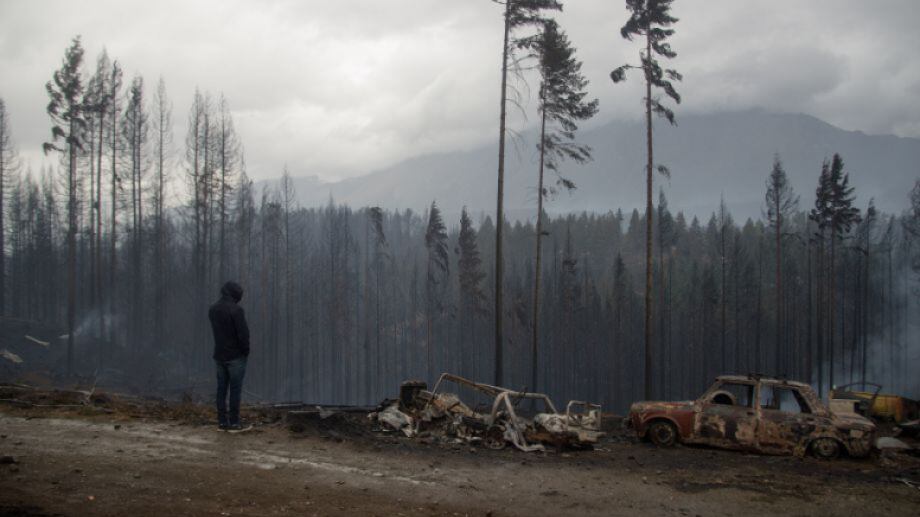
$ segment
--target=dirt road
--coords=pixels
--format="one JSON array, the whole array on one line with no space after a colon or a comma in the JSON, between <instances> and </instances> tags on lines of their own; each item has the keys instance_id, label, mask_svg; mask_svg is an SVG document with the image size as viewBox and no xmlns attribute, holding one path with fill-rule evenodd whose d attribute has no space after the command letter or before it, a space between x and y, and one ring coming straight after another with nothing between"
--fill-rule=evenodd
<instances>
[{"instance_id":1,"label":"dirt road","mask_svg":"<svg viewBox=\"0 0 920 517\"><path fill-rule=\"evenodd\" d=\"M171 515L640 515L917 515L920 510L920 490L898 479L916 481L920 473L916 463L896 464L884 459L823 461L808 458L764 457L725 451L681 447L665 450L627 441L605 443L599 450L527 454L511 450L495 451L459 446L426 445L393 436L354 439L337 435L294 434L280 424L258 427L249 433L234 435L219 432L209 426L114 418L27 414L0 408L0 515Z\"/></svg>"}]
</instances>

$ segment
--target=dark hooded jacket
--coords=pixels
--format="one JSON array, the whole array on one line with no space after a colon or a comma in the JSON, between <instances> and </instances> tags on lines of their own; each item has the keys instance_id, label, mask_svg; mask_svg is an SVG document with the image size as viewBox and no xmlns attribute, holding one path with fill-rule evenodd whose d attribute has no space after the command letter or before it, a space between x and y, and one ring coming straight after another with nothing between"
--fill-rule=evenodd
<instances>
[{"instance_id":1,"label":"dark hooded jacket","mask_svg":"<svg viewBox=\"0 0 920 517\"><path fill-rule=\"evenodd\" d=\"M242 357L248 357L250 349L249 336L249 330L245 319L244 310L238 304L242 297L243 291L242 287L234 282L227 282L221 289L221 298L209 309L209 317L212 327L215 344L213 358L218 361L229 361Z\"/></svg>"}]
</instances>

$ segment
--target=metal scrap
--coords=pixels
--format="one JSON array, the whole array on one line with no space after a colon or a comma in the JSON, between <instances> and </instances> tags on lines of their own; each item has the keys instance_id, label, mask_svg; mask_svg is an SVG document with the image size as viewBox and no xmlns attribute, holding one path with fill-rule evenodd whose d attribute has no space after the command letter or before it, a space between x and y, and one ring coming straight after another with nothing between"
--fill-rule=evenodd
<instances>
[{"instance_id":1,"label":"metal scrap","mask_svg":"<svg viewBox=\"0 0 920 517\"><path fill-rule=\"evenodd\" d=\"M377 420L382 424L394 429L402 432L408 437L413 437L416 433L414 426L414 419L408 415L399 410L397 406L393 405L376 414Z\"/></svg>"},{"instance_id":2,"label":"metal scrap","mask_svg":"<svg viewBox=\"0 0 920 517\"><path fill-rule=\"evenodd\" d=\"M428 391L426 383L419 381L407 381L401 384L399 399L385 403L381 409L369 415L384 427L412 437L424 434L473 443L496 449L505 447L508 443L525 452L545 450L545 445L564 447L591 446L605 434L601 430L601 406L581 401L570 401L564 413L558 412L547 394L513 390L473 381L454 374L443 373L432 390ZM447 383L455 384L458 390L468 388L491 399L489 407L473 409L461 400L457 393L442 391ZM527 419L515 408L525 400L542 406L543 411Z\"/></svg>"}]
</instances>

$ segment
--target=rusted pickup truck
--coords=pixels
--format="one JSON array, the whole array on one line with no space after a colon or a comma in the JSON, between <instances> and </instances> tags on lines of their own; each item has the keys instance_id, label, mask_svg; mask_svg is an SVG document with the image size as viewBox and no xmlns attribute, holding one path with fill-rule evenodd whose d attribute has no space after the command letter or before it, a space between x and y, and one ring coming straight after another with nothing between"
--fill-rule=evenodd
<instances>
[{"instance_id":1,"label":"rusted pickup truck","mask_svg":"<svg viewBox=\"0 0 920 517\"><path fill-rule=\"evenodd\" d=\"M855 414L834 414L823 404L809 385L799 382L750 375L746 376L720 376L708 390L695 401L675 402L637 402L630 407L630 423L640 438L646 438L660 446L670 446L678 442L754 451L771 454L792 454L803 455L808 451L820 458L834 458L844 451L852 457L862 457L870 452L875 442L876 427L870 420Z\"/></svg>"}]
</instances>

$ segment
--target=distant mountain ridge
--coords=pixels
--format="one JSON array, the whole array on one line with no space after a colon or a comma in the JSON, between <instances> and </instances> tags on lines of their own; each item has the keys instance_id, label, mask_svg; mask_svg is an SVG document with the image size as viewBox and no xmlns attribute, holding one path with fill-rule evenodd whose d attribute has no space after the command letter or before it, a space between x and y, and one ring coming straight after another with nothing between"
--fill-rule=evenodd
<instances>
[{"instance_id":1,"label":"distant mountain ridge","mask_svg":"<svg viewBox=\"0 0 920 517\"><path fill-rule=\"evenodd\" d=\"M663 186L672 211L706 218L717 209L722 195L736 220L761 217L766 182L775 153L779 154L803 209L811 208L822 161L839 152L857 196L857 206L864 210L871 197L879 210L897 214L909 204L907 194L920 174L920 139L842 130L809 115L773 113L761 110L678 116L678 126L672 127L658 121L655 131L655 160L671 170L671 179L656 175L656 204L658 186ZM474 213L495 214L497 143L465 151L448 152L415 157L364 176L326 183L313 176L296 177L294 183L301 206L323 206L331 199L354 207L371 206L422 211L435 199L446 214L458 214L464 204ZM645 160L644 123L637 121L614 121L603 126L578 133L579 141L592 146L594 160L586 165L562 164L566 175L575 181L577 190L560 194L546 205L549 213L643 209L645 197ZM510 219L530 219L535 211L537 166L536 133L523 133L521 146L509 146L506 162L506 210Z\"/></svg>"}]
</instances>

